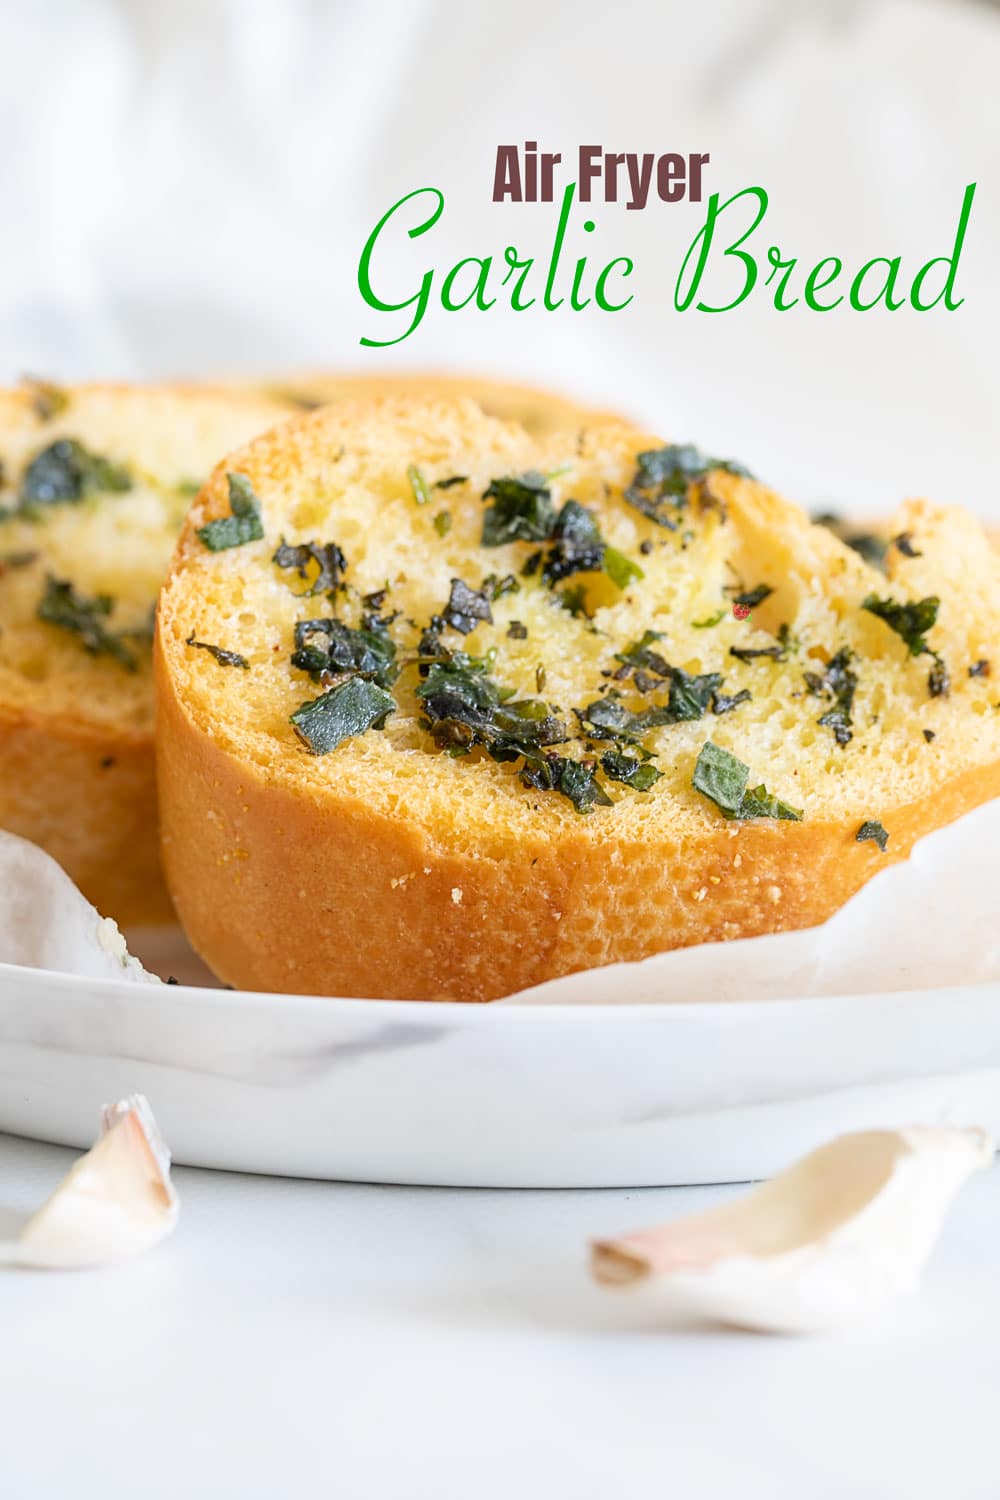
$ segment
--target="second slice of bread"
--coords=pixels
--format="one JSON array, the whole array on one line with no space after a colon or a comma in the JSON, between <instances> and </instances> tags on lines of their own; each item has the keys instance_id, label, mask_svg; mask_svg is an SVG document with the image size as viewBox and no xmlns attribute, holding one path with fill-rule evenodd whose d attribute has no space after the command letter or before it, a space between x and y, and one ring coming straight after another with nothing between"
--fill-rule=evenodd
<instances>
[{"instance_id":1,"label":"second slice of bread","mask_svg":"<svg viewBox=\"0 0 1000 1500\"><path fill-rule=\"evenodd\" d=\"M910 501L892 524L914 538L913 557L891 549L887 577L762 484L693 452L614 424L539 440L464 403L397 401L331 408L296 420L227 458L194 504L161 599L157 639L158 753L165 870L191 941L223 979L241 987L421 999L486 1000L561 974L713 939L735 938L818 923L922 835L1000 791L999 664L1000 566L966 514ZM262 535L241 542L232 530L234 495L252 495Z\"/></svg>"},{"instance_id":2,"label":"second slice of bread","mask_svg":"<svg viewBox=\"0 0 1000 1500\"><path fill-rule=\"evenodd\" d=\"M261 396L197 388L90 385L63 388L35 385L0 393L0 826L34 841L54 856L101 911L124 923L160 922L172 915L158 863L150 644L155 598L192 495L224 451L273 425L288 412Z\"/></svg>"}]
</instances>

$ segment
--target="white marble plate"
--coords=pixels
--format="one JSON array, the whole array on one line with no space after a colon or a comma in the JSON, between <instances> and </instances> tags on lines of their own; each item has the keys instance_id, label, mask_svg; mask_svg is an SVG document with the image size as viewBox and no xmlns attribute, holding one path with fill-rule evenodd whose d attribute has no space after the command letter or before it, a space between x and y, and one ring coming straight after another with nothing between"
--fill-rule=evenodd
<instances>
[{"instance_id":1,"label":"white marble plate","mask_svg":"<svg viewBox=\"0 0 1000 1500\"><path fill-rule=\"evenodd\" d=\"M713 1182L765 1176L823 1139L845 1129L912 1122L980 1123L1000 1135L1000 985L994 983L888 994L715 1004L482 1007L239 993L184 985L157 988L0 965L0 1129L78 1147L90 1144L101 1103L138 1089L148 1095L178 1162L199 1166L323 1178L443 1185L582 1187Z\"/></svg>"}]
</instances>

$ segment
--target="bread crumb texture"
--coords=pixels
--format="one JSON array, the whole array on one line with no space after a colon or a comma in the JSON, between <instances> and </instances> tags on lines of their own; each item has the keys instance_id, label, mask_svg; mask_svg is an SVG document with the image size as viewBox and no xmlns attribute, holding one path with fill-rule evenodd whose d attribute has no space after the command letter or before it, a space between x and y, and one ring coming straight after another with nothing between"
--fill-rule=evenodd
<instances>
[{"instance_id":1,"label":"bread crumb texture","mask_svg":"<svg viewBox=\"0 0 1000 1500\"><path fill-rule=\"evenodd\" d=\"M170 910L159 868L156 827L151 648L155 600L191 497L224 452L282 419L287 409L260 396L192 388L97 385L64 388L29 383L0 393L0 825L39 844L58 860L100 910L124 922L163 920Z\"/></svg>"},{"instance_id":2,"label":"bread crumb texture","mask_svg":"<svg viewBox=\"0 0 1000 1500\"><path fill-rule=\"evenodd\" d=\"M291 955L298 987L318 993L469 1000L490 999L560 974L701 942L818 923L918 837L1000 790L1000 682L973 666L998 654L999 562L969 514L910 500L892 522L914 538L913 557L890 547L882 572L762 484L616 422L541 437L487 416L470 401L388 398L310 412L229 456L203 488L186 522L160 604L157 646L159 768L165 861L172 894L191 939L224 980L249 988L284 989ZM526 755L476 722L468 700L452 715L432 683L464 662L479 686L487 679L514 713L529 699L552 733ZM292 714L348 684L372 725L327 749L292 725ZM527 476L548 509L534 533L483 546L488 514L497 519L496 481ZM319 618L392 641L393 671L328 653L330 634L303 628ZM231 474L246 480L260 513L260 537L211 551L204 528L235 514ZM748 769L745 801L696 789L696 766L707 742ZM887 853L854 836L872 818L889 832ZM186 644L193 636L247 662L237 670ZM322 577L319 553L334 542L345 566ZM887 621L871 604L924 605ZM590 517L569 539L568 501Z\"/></svg>"}]
</instances>

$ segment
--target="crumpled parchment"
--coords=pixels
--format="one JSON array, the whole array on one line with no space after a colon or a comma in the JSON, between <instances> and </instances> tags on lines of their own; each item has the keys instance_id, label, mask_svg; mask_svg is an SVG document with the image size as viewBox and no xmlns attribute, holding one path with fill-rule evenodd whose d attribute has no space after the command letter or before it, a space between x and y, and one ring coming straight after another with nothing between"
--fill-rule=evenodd
<instances>
[{"instance_id":1,"label":"crumpled parchment","mask_svg":"<svg viewBox=\"0 0 1000 1500\"><path fill-rule=\"evenodd\" d=\"M30 842L0 829L0 962L92 977L161 983L127 952L123 937L113 919L102 917L84 897L54 859Z\"/></svg>"}]
</instances>

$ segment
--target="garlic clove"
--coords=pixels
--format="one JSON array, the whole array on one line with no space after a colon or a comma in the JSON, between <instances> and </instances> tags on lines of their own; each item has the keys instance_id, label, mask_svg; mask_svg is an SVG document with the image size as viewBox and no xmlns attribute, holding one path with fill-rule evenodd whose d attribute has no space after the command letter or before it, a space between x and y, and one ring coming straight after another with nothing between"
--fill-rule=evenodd
<instances>
[{"instance_id":1,"label":"garlic clove","mask_svg":"<svg viewBox=\"0 0 1000 1500\"><path fill-rule=\"evenodd\" d=\"M983 1130L915 1127L897 1131L872 1131L841 1136L735 1202L665 1225L593 1244L590 1270L602 1286L653 1284L667 1309L759 1331L806 1332L830 1329L854 1319L887 1300L914 1291L951 1201L967 1176L992 1162L993 1144Z\"/></svg>"},{"instance_id":2,"label":"garlic clove","mask_svg":"<svg viewBox=\"0 0 1000 1500\"><path fill-rule=\"evenodd\" d=\"M25 1226L11 1256L23 1265L48 1268L78 1268L98 1266L145 1252L171 1233L177 1222L180 1204L170 1179L170 1158L145 1097L135 1094L104 1110L100 1137L92 1149L75 1163L66 1178Z\"/></svg>"}]
</instances>

